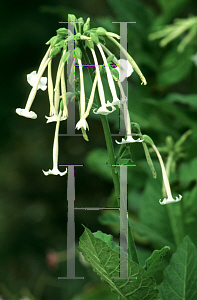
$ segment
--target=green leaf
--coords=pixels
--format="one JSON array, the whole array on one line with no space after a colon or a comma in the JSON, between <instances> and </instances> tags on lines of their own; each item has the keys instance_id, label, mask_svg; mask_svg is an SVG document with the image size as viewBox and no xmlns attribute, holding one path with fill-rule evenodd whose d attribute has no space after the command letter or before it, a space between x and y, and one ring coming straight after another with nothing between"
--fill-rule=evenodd
<instances>
[{"instance_id":1,"label":"green leaf","mask_svg":"<svg viewBox=\"0 0 197 300\"><path fill-rule=\"evenodd\" d=\"M187 51L185 49L184 53L179 53L175 50L168 52L164 58L159 68L158 77L158 82L159 86L163 86L162 87L174 84L183 80L190 72L193 65L192 60L191 62L192 49L188 48Z\"/></svg>"},{"instance_id":2,"label":"green leaf","mask_svg":"<svg viewBox=\"0 0 197 300\"><path fill-rule=\"evenodd\" d=\"M176 102L178 103L185 104L191 107L191 108L196 110L197 108L197 94L191 94L185 95L176 93L172 93L170 94L166 97L166 101L172 103L176 103Z\"/></svg>"},{"instance_id":3,"label":"green leaf","mask_svg":"<svg viewBox=\"0 0 197 300\"><path fill-rule=\"evenodd\" d=\"M107 152L106 150L101 148L96 148L98 149L93 150L90 152L86 159L86 162L90 170L94 173L102 177L111 181L112 179L111 172L111 168L106 165L106 162L108 158Z\"/></svg>"},{"instance_id":4,"label":"green leaf","mask_svg":"<svg viewBox=\"0 0 197 300\"><path fill-rule=\"evenodd\" d=\"M146 275L149 277L153 277L153 276L159 265L163 257L170 248L171 247L165 246L160 250L156 250L152 253L151 257L149 257L146 261L146 263L144 268L146 271Z\"/></svg>"},{"instance_id":5,"label":"green leaf","mask_svg":"<svg viewBox=\"0 0 197 300\"><path fill-rule=\"evenodd\" d=\"M158 287L162 300L167 300L171 299L176 300L197 300L197 252L196 248L189 237L187 235L183 240L182 244L178 247L176 252L173 255L169 266L165 269L164 274L164 279L162 284Z\"/></svg>"},{"instance_id":6,"label":"green leaf","mask_svg":"<svg viewBox=\"0 0 197 300\"><path fill-rule=\"evenodd\" d=\"M137 279L112 279L112 277L119 277L119 254L108 246L108 244L99 238L97 238L92 234L90 230L84 226L85 230L80 238L78 251L81 251L85 259L89 262L93 269L101 278L101 280L105 281L111 286L111 290L119 296L119 300L152 299L159 299L159 295L156 289L156 283L154 278L150 278L146 277L145 270L137 264L129 260L128 261L128 277L137 277Z\"/></svg>"}]
</instances>

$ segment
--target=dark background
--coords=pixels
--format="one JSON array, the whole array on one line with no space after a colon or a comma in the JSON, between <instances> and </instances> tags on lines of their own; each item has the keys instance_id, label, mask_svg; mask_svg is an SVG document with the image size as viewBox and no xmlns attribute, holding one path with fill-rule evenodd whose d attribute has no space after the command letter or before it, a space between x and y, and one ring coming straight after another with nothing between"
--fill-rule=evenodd
<instances>
[{"instance_id":1,"label":"dark background","mask_svg":"<svg viewBox=\"0 0 197 300\"><path fill-rule=\"evenodd\" d=\"M112 25L111 21L137 21L136 27L128 30L128 44L133 56L143 72L148 82L147 87L141 87L136 73L133 79L129 79L130 88L134 94L132 121L140 123L145 133L153 137L156 144L163 144L167 135L172 135L175 141L187 130L193 126L193 136L186 147L188 160L196 157L196 110L191 107L178 105L174 109L182 114L172 115L169 109L163 109L161 102L170 92L187 94L196 93L196 82L197 76L196 67L192 65L186 74L179 80L169 83L160 81L162 62L168 53L175 51L177 44L176 40L164 49L159 48L158 41L148 41L148 34L152 32L154 20L162 25L171 23L175 17L187 18L188 14L196 12L197 5L196 1L180 1L178 8L166 13L162 8L161 1L120 1L123 5L118 7L118 2L106 1L57 1L6 1L1 4L1 33L0 37L1 77L0 97L1 101L0 118L1 133L0 154L0 265L0 294L3 299L21 299L26 296L30 299L74 299L74 296L84 291L98 291L106 288L90 268L84 267L76 256L76 276L84 276L86 280L58 281L57 276L66 276L66 259L67 195L67 177L51 176L45 177L41 171L52 168L52 150L55 124L47 124L44 116L48 114L48 100L47 93L38 91L33 107L39 117L35 120L19 117L15 112L16 107L24 107L31 89L26 80L26 75L37 69L47 49L46 43L60 26L57 21L66 21L69 13L91 19L91 27L102 26L113 32L119 33L119 25ZM90 129L88 143L80 137L59 137L60 145L59 164L84 164L84 167L76 168L75 180L76 188L76 206L107 206L113 197L113 182L106 176L94 170L98 167L86 162L92 150L99 148L105 149L105 142L99 118L93 116L88 119ZM79 236L83 233L82 223L93 231L101 230L107 233L112 233L111 228L100 224L97 217L100 213L92 211L75 212L76 230L76 249L78 245ZM136 177L136 182L131 184L137 194L141 195L147 177L142 166L132 178ZM56 259L57 252L63 260L54 266L50 266L46 256L50 249ZM138 145L133 146L134 161L145 160ZM157 105L145 103L145 99L154 100ZM117 128L112 118L110 124L116 133ZM63 123L59 133L67 133ZM81 296L75 299L90 299ZM197 49L193 46L191 54Z\"/></svg>"}]
</instances>

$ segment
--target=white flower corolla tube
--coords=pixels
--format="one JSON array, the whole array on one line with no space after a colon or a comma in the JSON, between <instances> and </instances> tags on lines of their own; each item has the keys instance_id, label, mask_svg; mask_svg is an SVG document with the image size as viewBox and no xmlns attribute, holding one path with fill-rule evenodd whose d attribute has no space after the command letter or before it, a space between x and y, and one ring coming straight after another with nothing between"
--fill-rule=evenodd
<instances>
[{"instance_id":1,"label":"white flower corolla tube","mask_svg":"<svg viewBox=\"0 0 197 300\"><path fill-rule=\"evenodd\" d=\"M67 172L67 167L66 170L64 172L60 172L58 169L58 154L59 150L58 143L58 138L60 122L61 117L62 113L62 112L61 108L60 110L57 121L55 131L53 147L53 170L49 169L49 171L46 171L42 170L45 176L51 175L58 175L62 176L66 174Z\"/></svg>"},{"instance_id":2,"label":"white flower corolla tube","mask_svg":"<svg viewBox=\"0 0 197 300\"><path fill-rule=\"evenodd\" d=\"M168 178L163 161L161 156L157 148L153 143L152 146L156 153L160 163L162 172L163 180L167 195L167 198L164 198L163 201L160 199L159 202L161 205L170 204L168 203L173 203L177 202L181 200L182 196L180 195L174 199L173 199L169 182Z\"/></svg>"},{"instance_id":3,"label":"white flower corolla tube","mask_svg":"<svg viewBox=\"0 0 197 300\"><path fill-rule=\"evenodd\" d=\"M133 69L131 65L128 60L122 59L121 58L118 62L119 64L116 68L119 73L119 78L120 82L122 82L133 73Z\"/></svg>"},{"instance_id":4,"label":"white flower corolla tube","mask_svg":"<svg viewBox=\"0 0 197 300\"><path fill-rule=\"evenodd\" d=\"M99 109L95 109L92 111L96 114L100 114L107 115L115 110L115 107L111 105L112 104L108 101L106 104L105 99L104 91L102 83L99 69L98 62L94 49L91 48L91 50L93 57L95 65L97 78L98 78L98 90L101 103L101 107ZM106 108L107 106L111 106L112 110L110 111Z\"/></svg>"},{"instance_id":5,"label":"white flower corolla tube","mask_svg":"<svg viewBox=\"0 0 197 300\"><path fill-rule=\"evenodd\" d=\"M107 75L108 82L110 89L113 99L113 103L112 101L111 105L118 105L119 103L119 97L118 99L117 95L114 82L112 75L110 71L109 66L107 62L107 60L105 56L104 52L100 43L98 43L97 46L101 54L105 67L105 68Z\"/></svg>"},{"instance_id":6,"label":"white flower corolla tube","mask_svg":"<svg viewBox=\"0 0 197 300\"><path fill-rule=\"evenodd\" d=\"M30 110L35 97L38 89L41 88L42 90L46 90L47 86L46 87L47 79L46 77L41 78L43 73L45 70L51 58L48 58L43 65L42 68L38 74L36 74L36 71L34 71L30 74L27 75L27 79L33 87L29 95L26 105L24 109L20 108L18 108L16 109L16 113L22 116L29 118L36 119L37 117L36 113Z\"/></svg>"},{"instance_id":7,"label":"white flower corolla tube","mask_svg":"<svg viewBox=\"0 0 197 300\"><path fill-rule=\"evenodd\" d=\"M126 129L127 138L125 139L123 139L123 137L121 142L118 142L116 139L116 143L120 144L131 143L137 142L141 142L144 141L139 138L137 140L133 139L131 132L131 129L130 118L127 104L126 102L127 100L121 83L119 81L119 85L121 93L122 100L123 104L124 118L125 125Z\"/></svg>"}]
</instances>

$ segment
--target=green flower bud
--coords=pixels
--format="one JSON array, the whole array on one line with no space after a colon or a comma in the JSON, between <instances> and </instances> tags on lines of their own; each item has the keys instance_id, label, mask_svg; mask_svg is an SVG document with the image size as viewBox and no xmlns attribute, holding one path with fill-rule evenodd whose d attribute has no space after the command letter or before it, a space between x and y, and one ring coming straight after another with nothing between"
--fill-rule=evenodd
<instances>
[{"instance_id":1,"label":"green flower bud","mask_svg":"<svg viewBox=\"0 0 197 300\"><path fill-rule=\"evenodd\" d=\"M106 29L105 29L102 27L98 27L96 31L97 34L100 35L106 35L106 31L107 33Z\"/></svg>"},{"instance_id":2,"label":"green flower bud","mask_svg":"<svg viewBox=\"0 0 197 300\"><path fill-rule=\"evenodd\" d=\"M89 31L90 25L90 19L89 17L83 27L83 32L87 31L88 29Z\"/></svg>"},{"instance_id":3,"label":"green flower bud","mask_svg":"<svg viewBox=\"0 0 197 300\"><path fill-rule=\"evenodd\" d=\"M152 145L150 146L154 145L154 143L152 139L147 135L142 135L141 139L143 139L145 143Z\"/></svg>"},{"instance_id":4,"label":"green flower bud","mask_svg":"<svg viewBox=\"0 0 197 300\"><path fill-rule=\"evenodd\" d=\"M68 31L66 28L58 28L60 29L56 30L57 34L62 36L63 37L67 37Z\"/></svg>"},{"instance_id":5,"label":"green flower bud","mask_svg":"<svg viewBox=\"0 0 197 300\"><path fill-rule=\"evenodd\" d=\"M110 71L111 71L113 77L116 81L119 80L119 73L117 69L110 67Z\"/></svg>"},{"instance_id":6,"label":"green flower bud","mask_svg":"<svg viewBox=\"0 0 197 300\"><path fill-rule=\"evenodd\" d=\"M135 133L141 134L141 132L139 124L134 122L131 122L132 133L133 132L137 132Z\"/></svg>"},{"instance_id":7,"label":"green flower bud","mask_svg":"<svg viewBox=\"0 0 197 300\"><path fill-rule=\"evenodd\" d=\"M99 44L99 39L97 34L95 33L91 33L90 36L92 40L96 45Z\"/></svg>"},{"instance_id":8,"label":"green flower bud","mask_svg":"<svg viewBox=\"0 0 197 300\"><path fill-rule=\"evenodd\" d=\"M78 47L76 47L75 50L75 56L76 58L81 60L82 56L82 52L80 48Z\"/></svg>"},{"instance_id":9,"label":"green flower bud","mask_svg":"<svg viewBox=\"0 0 197 300\"><path fill-rule=\"evenodd\" d=\"M68 14L68 22L76 22L77 20L76 16L73 14Z\"/></svg>"},{"instance_id":10,"label":"green flower bud","mask_svg":"<svg viewBox=\"0 0 197 300\"><path fill-rule=\"evenodd\" d=\"M63 100L61 100L60 105L60 110L63 111L64 109Z\"/></svg>"},{"instance_id":11,"label":"green flower bud","mask_svg":"<svg viewBox=\"0 0 197 300\"><path fill-rule=\"evenodd\" d=\"M51 52L50 57L54 57L61 51L61 47L54 47Z\"/></svg>"},{"instance_id":12,"label":"green flower bud","mask_svg":"<svg viewBox=\"0 0 197 300\"><path fill-rule=\"evenodd\" d=\"M91 41L87 40L85 40L85 45L90 49L94 49L94 44L92 40Z\"/></svg>"},{"instance_id":13,"label":"green flower bud","mask_svg":"<svg viewBox=\"0 0 197 300\"><path fill-rule=\"evenodd\" d=\"M115 55L111 55L107 57L107 63L110 64L112 63L114 56Z\"/></svg>"},{"instance_id":14,"label":"green flower bud","mask_svg":"<svg viewBox=\"0 0 197 300\"><path fill-rule=\"evenodd\" d=\"M61 39L61 36L59 35L55 35L57 36L54 36L46 43L47 45L50 44L52 49Z\"/></svg>"}]
</instances>

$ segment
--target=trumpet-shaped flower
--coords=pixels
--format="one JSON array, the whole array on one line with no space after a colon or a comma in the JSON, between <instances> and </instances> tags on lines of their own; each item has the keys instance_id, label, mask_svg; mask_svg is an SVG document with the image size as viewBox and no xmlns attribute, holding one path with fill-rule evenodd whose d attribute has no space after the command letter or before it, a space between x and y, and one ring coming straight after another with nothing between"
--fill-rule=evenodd
<instances>
[{"instance_id":1,"label":"trumpet-shaped flower","mask_svg":"<svg viewBox=\"0 0 197 300\"><path fill-rule=\"evenodd\" d=\"M171 203L174 203L180 201L182 197L180 194L178 198L177 196L176 199L173 199L171 192L171 190L168 178L163 161L161 156L158 150L154 144L152 144L152 146L155 151L157 155L161 166L163 178L164 183L167 195L167 198L165 198L164 197L163 202L160 198L159 202L162 206L163 205Z\"/></svg>"},{"instance_id":2,"label":"trumpet-shaped flower","mask_svg":"<svg viewBox=\"0 0 197 300\"><path fill-rule=\"evenodd\" d=\"M122 137L122 142L120 142L116 141L117 145L118 144L133 143L136 142L140 142L144 141L139 138L137 140L133 139L131 135L129 137L128 134L126 139L123 139Z\"/></svg>"},{"instance_id":3,"label":"trumpet-shaped flower","mask_svg":"<svg viewBox=\"0 0 197 300\"><path fill-rule=\"evenodd\" d=\"M16 113L22 116L29 118L36 119L37 117L36 113L32 111L30 111L31 106L33 102L38 89L40 83L40 87L43 91L43 87L45 89L43 85L43 79L41 84L40 82L41 78L41 77L46 67L51 59L52 58L48 58L48 59L44 61L46 62L42 64L42 68L40 69L39 67L39 71L37 75L35 77L36 72L37 71L35 71L28 75L31 75L29 76L27 75L28 80L33 84L33 87L30 93L26 104L25 109L18 108L16 109ZM46 83L47 77L46 80L44 80Z\"/></svg>"},{"instance_id":4,"label":"trumpet-shaped flower","mask_svg":"<svg viewBox=\"0 0 197 300\"><path fill-rule=\"evenodd\" d=\"M131 65L128 60L122 59L118 60L119 64L116 68L119 73L119 78L120 82L123 82L125 78L129 77L129 75L130 77L133 71L133 69Z\"/></svg>"},{"instance_id":5,"label":"trumpet-shaped flower","mask_svg":"<svg viewBox=\"0 0 197 300\"><path fill-rule=\"evenodd\" d=\"M136 140L132 138L131 129L130 118L126 101L127 101L127 99L124 93L124 91L121 83L119 82L120 91L121 91L122 100L121 100L123 104L124 116L125 125L127 134L127 138L125 139L123 139L123 137L121 142L116 141L116 143L120 144L131 143L137 142L141 142L144 141L139 138Z\"/></svg>"},{"instance_id":6,"label":"trumpet-shaped flower","mask_svg":"<svg viewBox=\"0 0 197 300\"><path fill-rule=\"evenodd\" d=\"M83 128L86 130L87 128L89 131L89 127L87 122L85 118L84 117L80 117L82 118L77 122L76 127L76 129L80 130L78 129Z\"/></svg>"},{"instance_id":7,"label":"trumpet-shaped flower","mask_svg":"<svg viewBox=\"0 0 197 300\"><path fill-rule=\"evenodd\" d=\"M59 116L54 114L53 116L49 117L45 116L45 117L47 120L47 122L45 123L56 122L57 122L58 118L58 117ZM60 121L66 120L67 118L63 116L61 116Z\"/></svg>"},{"instance_id":8,"label":"trumpet-shaped flower","mask_svg":"<svg viewBox=\"0 0 197 300\"><path fill-rule=\"evenodd\" d=\"M118 105L119 103L119 97L118 99L117 95L114 82L109 66L107 62L107 60L105 56L105 54L100 43L98 43L97 46L101 54L105 67L105 68L107 75L108 82L111 92L113 99L112 104L111 102L112 107L114 105Z\"/></svg>"},{"instance_id":9,"label":"trumpet-shaped flower","mask_svg":"<svg viewBox=\"0 0 197 300\"><path fill-rule=\"evenodd\" d=\"M27 75L27 80L29 84L33 87L35 86L38 75L36 71L33 71L33 72ZM37 86L37 90L40 89L44 91L47 89L47 77L41 77Z\"/></svg>"},{"instance_id":10,"label":"trumpet-shaped flower","mask_svg":"<svg viewBox=\"0 0 197 300\"><path fill-rule=\"evenodd\" d=\"M98 82L98 89L101 103L101 107L99 109L95 109L92 111L96 114L108 115L108 114L113 112L116 108L108 101L106 104L105 100L104 91L102 83L97 59L94 49L91 48L91 50L93 57L95 65L97 78ZM109 106L113 107L111 111L106 108L106 107L110 107Z\"/></svg>"},{"instance_id":11,"label":"trumpet-shaped flower","mask_svg":"<svg viewBox=\"0 0 197 300\"><path fill-rule=\"evenodd\" d=\"M60 108L60 110L57 121L56 126L54 139L53 148L53 170L49 169L49 171L46 171L42 170L44 174L45 175L47 176L51 174L54 175L58 175L62 176L66 174L67 172L67 167L66 170L64 172L60 172L58 169L58 136L60 123L60 119L62 114L62 110Z\"/></svg>"},{"instance_id":12,"label":"trumpet-shaped flower","mask_svg":"<svg viewBox=\"0 0 197 300\"><path fill-rule=\"evenodd\" d=\"M21 116L23 116L27 118L35 119L37 118L37 114L35 112L27 110L28 109L17 108L16 111L17 114Z\"/></svg>"}]
</instances>

